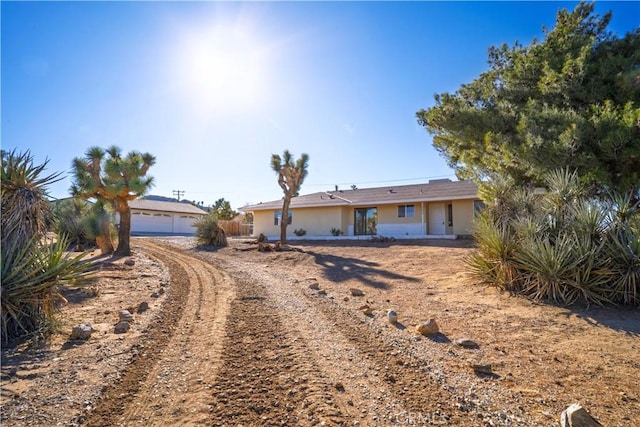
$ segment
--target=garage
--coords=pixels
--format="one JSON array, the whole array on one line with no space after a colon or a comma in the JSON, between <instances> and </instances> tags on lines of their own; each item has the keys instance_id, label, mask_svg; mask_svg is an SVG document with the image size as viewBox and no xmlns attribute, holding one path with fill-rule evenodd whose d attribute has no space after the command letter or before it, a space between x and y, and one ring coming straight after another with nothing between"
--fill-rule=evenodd
<instances>
[{"instance_id":1,"label":"garage","mask_svg":"<svg viewBox=\"0 0 640 427\"><path fill-rule=\"evenodd\" d=\"M129 203L131 211L131 233L141 235L164 234L187 235L191 235L195 234L194 222L206 214L207 212L199 208L188 203L161 201L142 199L136 199Z\"/></svg>"}]
</instances>

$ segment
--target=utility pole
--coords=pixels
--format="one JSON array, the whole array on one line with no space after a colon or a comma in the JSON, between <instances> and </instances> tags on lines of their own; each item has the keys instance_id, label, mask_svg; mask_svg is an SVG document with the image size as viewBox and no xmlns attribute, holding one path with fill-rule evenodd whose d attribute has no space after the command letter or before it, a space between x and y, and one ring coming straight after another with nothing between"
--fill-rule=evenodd
<instances>
[{"instance_id":1,"label":"utility pole","mask_svg":"<svg viewBox=\"0 0 640 427\"><path fill-rule=\"evenodd\" d=\"M180 197L186 192L183 190L173 190L173 195L177 195L178 202L180 201Z\"/></svg>"}]
</instances>

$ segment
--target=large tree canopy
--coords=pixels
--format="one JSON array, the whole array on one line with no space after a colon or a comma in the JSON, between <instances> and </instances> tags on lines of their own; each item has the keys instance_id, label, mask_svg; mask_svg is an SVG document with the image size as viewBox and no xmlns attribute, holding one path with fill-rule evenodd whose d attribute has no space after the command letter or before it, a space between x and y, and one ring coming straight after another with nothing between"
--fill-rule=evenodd
<instances>
[{"instance_id":1,"label":"large tree canopy","mask_svg":"<svg viewBox=\"0 0 640 427\"><path fill-rule=\"evenodd\" d=\"M640 189L640 27L619 39L606 30L611 18L610 12L602 16L594 15L594 5L582 2L571 12L561 9L557 14L555 27L550 30L543 28L545 38L540 42L534 39L529 46L523 46L516 41L514 46L489 47L489 69L472 82L464 85L454 93L436 94L434 107L417 112L418 122L432 134L434 146L462 179L480 179L495 175L505 175L522 184L541 184L545 172L563 167L576 170L582 181L597 191L612 190L624 193L631 192L637 199Z\"/></svg>"},{"instance_id":2,"label":"large tree canopy","mask_svg":"<svg viewBox=\"0 0 640 427\"><path fill-rule=\"evenodd\" d=\"M140 153L134 150L122 157L120 147L112 146L105 151L99 147L92 147L87 150L84 158L74 158L73 163L74 181L71 189L72 195L86 199L94 198L100 201L108 202L120 216L120 223L118 233L118 246L115 254L122 255L130 255L130 243L131 213L128 202L142 196L153 184L153 177L146 175L149 168L154 165L156 160L154 156L148 153Z\"/></svg>"}]
</instances>

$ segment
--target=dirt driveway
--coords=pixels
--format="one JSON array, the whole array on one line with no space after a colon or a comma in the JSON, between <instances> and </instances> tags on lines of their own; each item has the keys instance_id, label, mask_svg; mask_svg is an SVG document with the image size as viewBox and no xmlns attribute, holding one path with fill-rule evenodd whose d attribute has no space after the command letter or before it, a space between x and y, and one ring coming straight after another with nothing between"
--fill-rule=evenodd
<instances>
[{"instance_id":1,"label":"dirt driveway","mask_svg":"<svg viewBox=\"0 0 640 427\"><path fill-rule=\"evenodd\" d=\"M65 290L70 303L64 309L63 332L44 345L2 349L2 425L89 425L93 426L166 425L267 426L370 425L557 426L560 412L572 402L579 402L605 426L640 426L640 311L636 309L562 308L536 304L475 284L464 271L463 258L472 250L466 241L400 242L296 243L292 252L262 253L246 250L250 245L240 240L219 251L197 251L192 239L134 239L132 259L106 260L91 288ZM90 322L95 330L88 342L68 341L68 330L78 322ZM119 311L126 308L135 313L131 330L123 334L113 334ZM432 318L440 325L440 333L426 338L414 332L416 325ZM386 309L398 312L398 324L388 324ZM462 337L478 344L469 349L455 344ZM491 365L490 373L475 372L472 365ZM374 310L369 316L359 310L365 303ZM138 313L137 306L147 302L149 310ZM354 297L352 288L363 293Z\"/></svg>"}]
</instances>

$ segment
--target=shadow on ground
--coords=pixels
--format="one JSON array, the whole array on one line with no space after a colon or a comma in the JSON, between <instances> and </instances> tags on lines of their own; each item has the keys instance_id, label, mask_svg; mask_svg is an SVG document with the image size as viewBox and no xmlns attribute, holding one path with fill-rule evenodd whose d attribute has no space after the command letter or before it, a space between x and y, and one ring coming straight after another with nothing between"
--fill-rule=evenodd
<instances>
[{"instance_id":1,"label":"shadow on ground","mask_svg":"<svg viewBox=\"0 0 640 427\"><path fill-rule=\"evenodd\" d=\"M334 283L338 283L353 279L357 280L368 286L380 289L388 289L389 285L385 280L402 280L412 282L418 282L420 279L395 273L379 268L379 264L372 262L350 257L344 257L327 254L323 254L307 250L306 253L314 257L316 263L325 269L325 276Z\"/></svg>"}]
</instances>

